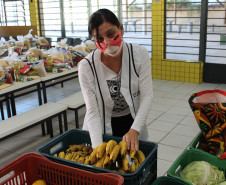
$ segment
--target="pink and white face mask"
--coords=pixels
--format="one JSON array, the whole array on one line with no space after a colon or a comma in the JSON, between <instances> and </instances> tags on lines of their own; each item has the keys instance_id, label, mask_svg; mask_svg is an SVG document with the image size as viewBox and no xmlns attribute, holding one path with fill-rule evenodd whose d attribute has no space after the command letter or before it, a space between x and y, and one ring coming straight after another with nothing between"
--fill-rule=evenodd
<instances>
[{"instance_id":1,"label":"pink and white face mask","mask_svg":"<svg viewBox=\"0 0 226 185\"><path fill-rule=\"evenodd\" d=\"M111 41L110 40L107 44L101 43L97 43L99 42L95 41L97 48L102 52L110 56L113 56L114 57L118 55L122 49L123 44L123 40L120 33L118 32Z\"/></svg>"}]
</instances>

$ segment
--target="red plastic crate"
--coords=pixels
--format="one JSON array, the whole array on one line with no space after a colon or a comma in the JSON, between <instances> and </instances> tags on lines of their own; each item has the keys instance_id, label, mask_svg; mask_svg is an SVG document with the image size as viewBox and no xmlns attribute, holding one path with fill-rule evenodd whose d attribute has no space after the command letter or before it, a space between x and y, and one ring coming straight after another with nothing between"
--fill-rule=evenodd
<instances>
[{"instance_id":1,"label":"red plastic crate","mask_svg":"<svg viewBox=\"0 0 226 185\"><path fill-rule=\"evenodd\" d=\"M98 184L105 185L123 185L124 181L123 177L119 175L110 173L103 173L99 174L79 169L53 162L41 155L36 153L27 153L16 159L7 165L0 169L0 185L32 185L33 182L40 179L44 180L48 185L100 185Z\"/></svg>"}]
</instances>

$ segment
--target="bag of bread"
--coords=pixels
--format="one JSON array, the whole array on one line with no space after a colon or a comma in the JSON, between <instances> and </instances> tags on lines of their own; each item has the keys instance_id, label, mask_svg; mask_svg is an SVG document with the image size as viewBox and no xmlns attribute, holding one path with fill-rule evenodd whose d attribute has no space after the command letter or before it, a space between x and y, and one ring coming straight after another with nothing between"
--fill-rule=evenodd
<instances>
[{"instance_id":1,"label":"bag of bread","mask_svg":"<svg viewBox=\"0 0 226 185\"><path fill-rule=\"evenodd\" d=\"M42 51L41 50L36 48L37 47L32 47L34 48L31 48L27 51L25 55L27 56L31 54L32 54L34 58L38 58L41 57L42 53Z\"/></svg>"},{"instance_id":2,"label":"bag of bread","mask_svg":"<svg viewBox=\"0 0 226 185\"><path fill-rule=\"evenodd\" d=\"M7 44L10 48L11 47L15 46L15 44L16 40L11 36L10 36Z\"/></svg>"},{"instance_id":3,"label":"bag of bread","mask_svg":"<svg viewBox=\"0 0 226 185\"><path fill-rule=\"evenodd\" d=\"M65 58L63 50L58 48L59 49L55 48L51 48L49 51L49 54L52 56L53 60L63 62L65 61Z\"/></svg>"},{"instance_id":4,"label":"bag of bread","mask_svg":"<svg viewBox=\"0 0 226 185\"><path fill-rule=\"evenodd\" d=\"M39 61L39 63L38 61L36 65L36 62L33 66L32 64L32 69L38 72L38 74L40 77L44 77L48 75L47 74L44 66L44 62L43 61Z\"/></svg>"},{"instance_id":5,"label":"bag of bread","mask_svg":"<svg viewBox=\"0 0 226 185\"><path fill-rule=\"evenodd\" d=\"M30 33L34 30L32 29L30 29L28 34L23 37L25 38L31 42L33 39L33 35Z\"/></svg>"},{"instance_id":6,"label":"bag of bread","mask_svg":"<svg viewBox=\"0 0 226 185\"><path fill-rule=\"evenodd\" d=\"M95 42L91 40L86 40L88 41L85 41L86 48L84 49L89 53L96 49L96 47Z\"/></svg>"},{"instance_id":7,"label":"bag of bread","mask_svg":"<svg viewBox=\"0 0 226 185\"><path fill-rule=\"evenodd\" d=\"M66 51L68 49L68 45L66 44L67 40L67 38L62 39L59 43L58 41L55 47L58 48L56 47L66 48Z\"/></svg>"},{"instance_id":8,"label":"bag of bread","mask_svg":"<svg viewBox=\"0 0 226 185\"><path fill-rule=\"evenodd\" d=\"M24 44L24 37L22 35L18 35L17 37L17 41L15 42L15 46L23 48Z\"/></svg>"},{"instance_id":9,"label":"bag of bread","mask_svg":"<svg viewBox=\"0 0 226 185\"><path fill-rule=\"evenodd\" d=\"M8 63L3 59L0 59L0 66L3 67L8 67Z\"/></svg>"}]
</instances>

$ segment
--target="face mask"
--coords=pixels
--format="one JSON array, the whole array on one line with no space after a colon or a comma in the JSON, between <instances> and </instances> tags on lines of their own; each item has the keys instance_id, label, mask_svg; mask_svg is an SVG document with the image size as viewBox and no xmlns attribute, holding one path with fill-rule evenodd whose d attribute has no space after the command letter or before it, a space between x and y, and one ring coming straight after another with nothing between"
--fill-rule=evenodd
<instances>
[{"instance_id":1,"label":"face mask","mask_svg":"<svg viewBox=\"0 0 226 185\"><path fill-rule=\"evenodd\" d=\"M118 32L110 42L106 44L102 43L97 43L99 42L95 41L97 48L102 52L110 56L117 56L120 52L122 48L123 44L123 41L121 36L119 32Z\"/></svg>"}]
</instances>

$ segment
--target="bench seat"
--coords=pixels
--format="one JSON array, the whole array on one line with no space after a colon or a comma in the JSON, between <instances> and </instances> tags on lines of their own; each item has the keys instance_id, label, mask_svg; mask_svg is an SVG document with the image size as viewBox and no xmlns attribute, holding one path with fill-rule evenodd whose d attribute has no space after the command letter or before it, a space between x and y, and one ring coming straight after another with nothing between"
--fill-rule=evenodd
<instances>
[{"instance_id":1,"label":"bench seat","mask_svg":"<svg viewBox=\"0 0 226 185\"><path fill-rule=\"evenodd\" d=\"M67 121L66 114L67 106L66 106L62 104L58 104L51 102L45 104L20 114L14 116L0 122L0 141L5 139L11 136L28 129L39 124L42 124L42 134L45 135L45 131L44 122L47 122L47 130L49 130L50 136L51 137L53 137L52 120L52 118L58 116L59 120L60 133L61 132L62 134L62 122L61 115L65 116L64 117L64 122L65 132L68 128L67 127Z\"/></svg>"},{"instance_id":2,"label":"bench seat","mask_svg":"<svg viewBox=\"0 0 226 185\"><path fill-rule=\"evenodd\" d=\"M85 104L83 96L81 91L77 92L67 97L56 102L57 103L64 105L66 105L69 110L73 110L75 113L75 122L76 128L79 128L79 124L78 111L79 109L85 106Z\"/></svg>"}]
</instances>

